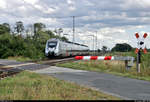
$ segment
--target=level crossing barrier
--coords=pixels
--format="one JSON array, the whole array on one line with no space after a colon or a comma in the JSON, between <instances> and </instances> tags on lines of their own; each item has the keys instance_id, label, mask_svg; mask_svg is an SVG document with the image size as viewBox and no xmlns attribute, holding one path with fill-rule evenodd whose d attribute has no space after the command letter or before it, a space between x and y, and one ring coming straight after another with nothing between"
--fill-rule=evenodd
<instances>
[{"instance_id":1,"label":"level crossing barrier","mask_svg":"<svg viewBox=\"0 0 150 102\"><path fill-rule=\"evenodd\" d=\"M134 62L134 57L128 56L76 56L75 59L78 60L116 60L125 61L125 67L127 70L131 68L133 66Z\"/></svg>"}]
</instances>

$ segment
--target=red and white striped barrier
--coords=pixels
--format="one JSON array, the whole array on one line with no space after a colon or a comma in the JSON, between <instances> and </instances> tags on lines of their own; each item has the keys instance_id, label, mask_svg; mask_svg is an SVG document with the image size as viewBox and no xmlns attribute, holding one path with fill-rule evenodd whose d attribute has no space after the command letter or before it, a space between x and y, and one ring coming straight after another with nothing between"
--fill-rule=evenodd
<instances>
[{"instance_id":1,"label":"red and white striped barrier","mask_svg":"<svg viewBox=\"0 0 150 102\"><path fill-rule=\"evenodd\" d=\"M114 60L114 56L76 56L75 59L78 60Z\"/></svg>"}]
</instances>

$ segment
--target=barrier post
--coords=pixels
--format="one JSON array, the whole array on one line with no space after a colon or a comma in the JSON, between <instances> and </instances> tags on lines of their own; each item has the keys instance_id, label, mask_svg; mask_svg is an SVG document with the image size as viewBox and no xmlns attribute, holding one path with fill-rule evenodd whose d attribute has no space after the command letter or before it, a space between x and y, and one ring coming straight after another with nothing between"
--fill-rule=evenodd
<instances>
[{"instance_id":1,"label":"barrier post","mask_svg":"<svg viewBox=\"0 0 150 102\"><path fill-rule=\"evenodd\" d=\"M139 49L139 52L137 54L137 72L140 73L141 71L140 70L141 58L141 51Z\"/></svg>"},{"instance_id":2,"label":"barrier post","mask_svg":"<svg viewBox=\"0 0 150 102\"><path fill-rule=\"evenodd\" d=\"M126 70L129 70L128 64L128 60L125 60L125 66Z\"/></svg>"}]
</instances>

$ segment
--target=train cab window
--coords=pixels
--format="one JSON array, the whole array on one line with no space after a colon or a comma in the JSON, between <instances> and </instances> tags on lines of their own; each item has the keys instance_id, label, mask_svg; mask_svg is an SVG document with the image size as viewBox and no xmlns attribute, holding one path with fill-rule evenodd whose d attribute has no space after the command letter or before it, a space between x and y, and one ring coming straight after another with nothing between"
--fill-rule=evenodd
<instances>
[{"instance_id":1,"label":"train cab window","mask_svg":"<svg viewBox=\"0 0 150 102\"><path fill-rule=\"evenodd\" d=\"M57 42L48 42L48 47L52 48L57 46Z\"/></svg>"}]
</instances>

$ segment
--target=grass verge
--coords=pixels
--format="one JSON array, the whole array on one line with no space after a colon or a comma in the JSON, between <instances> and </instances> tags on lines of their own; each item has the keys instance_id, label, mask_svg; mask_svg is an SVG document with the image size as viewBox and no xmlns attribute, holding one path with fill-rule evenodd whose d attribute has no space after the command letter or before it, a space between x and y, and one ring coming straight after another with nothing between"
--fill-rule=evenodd
<instances>
[{"instance_id":1,"label":"grass verge","mask_svg":"<svg viewBox=\"0 0 150 102\"><path fill-rule=\"evenodd\" d=\"M11 57L11 56L5 59L11 60L15 60L20 62L24 62L33 61L35 62L38 61L41 62L39 61L44 60L48 58L36 59L32 59L28 57L18 56Z\"/></svg>"},{"instance_id":2,"label":"grass verge","mask_svg":"<svg viewBox=\"0 0 150 102\"><path fill-rule=\"evenodd\" d=\"M150 72L149 68L143 68L141 69L141 73L137 73L135 64L130 70L127 70L126 71L125 66L123 61L78 61L76 62L72 62L61 64L57 64L57 66L62 67L64 67L76 69L85 70L98 72L102 72L118 75L126 77L135 78L137 79L150 81Z\"/></svg>"},{"instance_id":3,"label":"grass verge","mask_svg":"<svg viewBox=\"0 0 150 102\"><path fill-rule=\"evenodd\" d=\"M60 80L57 79L49 76L41 75L38 74L25 71L23 72L22 72L13 77L9 77L5 79L0 81L0 100L97 100L95 99L104 100L102 99L111 100L119 100L119 98L96 91L89 88L82 87L73 83L68 82Z\"/></svg>"},{"instance_id":4,"label":"grass verge","mask_svg":"<svg viewBox=\"0 0 150 102\"><path fill-rule=\"evenodd\" d=\"M20 56L16 56L14 57L9 57L6 59L10 60L14 60L22 62L28 61L32 61L33 60L27 57Z\"/></svg>"}]
</instances>

